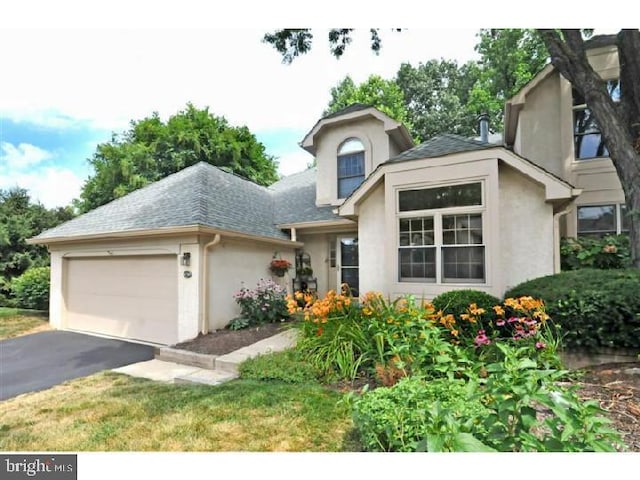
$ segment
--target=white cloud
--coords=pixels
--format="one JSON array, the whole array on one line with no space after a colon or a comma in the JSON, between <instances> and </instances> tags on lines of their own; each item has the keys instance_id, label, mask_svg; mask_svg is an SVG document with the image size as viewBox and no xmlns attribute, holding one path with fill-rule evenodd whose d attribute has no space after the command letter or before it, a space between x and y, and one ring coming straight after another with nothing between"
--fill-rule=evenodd
<instances>
[{"instance_id":1,"label":"white cloud","mask_svg":"<svg viewBox=\"0 0 640 480\"><path fill-rule=\"evenodd\" d=\"M0 43L14 46L3 53L3 64L15 66L13 74L0 76L0 113L15 120L30 120L48 126L73 124L75 120L89 123L94 127L116 130L126 129L130 120L142 118L156 111L166 118L190 101L200 107L208 105L213 113L225 116L233 124L245 124L252 130L283 128L311 128L328 102L330 88L349 73L357 82L374 73L387 77L393 76L402 62L415 63L441 57L467 60L474 57L475 29L414 29L400 33L384 32L382 52L378 57L370 52L367 30L358 33L346 54L338 61L329 54L325 31L316 29L314 50L289 65L282 65L278 52L260 40L269 27L249 29L186 29L8 30L0 31Z\"/></svg>"},{"instance_id":2,"label":"white cloud","mask_svg":"<svg viewBox=\"0 0 640 480\"><path fill-rule=\"evenodd\" d=\"M18 173L11 175L0 175L0 188L6 189L18 186L27 189L32 201L40 201L46 208L51 208L68 205L75 198L79 196L83 181L69 169L50 167L31 173Z\"/></svg>"},{"instance_id":3,"label":"white cloud","mask_svg":"<svg viewBox=\"0 0 640 480\"><path fill-rule=\"evenodd\" d=\"M0 142L0 167L6 167L13 169L21 170L39 164L39 163L52 157L51 153L34 145L27 143L21 143L16 146L8 142Z\"/></svg>"},{"instance_id":4,"label":"white cloud","mask_svg":"<svg viewBox=\"0 0 640 480\"><path fill-rule=\"evenodd\" d=\"M277 157L278 165L278 170L279 174L284 176L303 171L308 167L306 166L313 161L313 157L308 153L301 149L298 151L292 151L283 154Z\"/></svg>"}]
</instances>

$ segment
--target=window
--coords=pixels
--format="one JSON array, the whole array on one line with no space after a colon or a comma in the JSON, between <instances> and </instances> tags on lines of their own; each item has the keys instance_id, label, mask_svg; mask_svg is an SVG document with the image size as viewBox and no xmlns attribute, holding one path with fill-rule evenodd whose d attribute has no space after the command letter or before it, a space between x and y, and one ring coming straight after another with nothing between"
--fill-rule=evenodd
<instances>
[{"instance_id":1,"label":"window","mask_svg":"<svg viewBox=\"0 0 640 480\"><path fill-rule=\"evenodd\" d=\"M348 138L340 147L338 151L337 164L338 192L338 198L345 198L351 194L364 180L365 175L364 162L364 147L361 141L355 138Z\"/></svg>"},{"instance_id":2,"label":"window","mask_svg":"<svg viewBox=\"0 0 640 480\"><path fill-rule=\"evenodd\" d=\"M576 160L600 157L608 157L609 154L601 136L599 128L590 109L588 109L584 99L576 89L573 89L574 131L574 138L575 156ZM618 80L610 80L606 82L609 93L614 101L620 101L620 85Z\"/></svg>"},{"instance_id":3,"label":"window","mask_svg":"<svg viewBox=\"0 0 640 480\"><path fill-rule=\"evenodd\" d=\"M485 252L483 226L482 184L478 182L469 184L414 190L407 190L398 192L398 242L399 282L424 282L439 283L483 283L485 279Z\"/></svg>"},{"instance_id":4,"label":"window","mask_svg":"<svg viewBox=\"0 0 640 480\"><path fill-rule=\"evenodd\" d=\"M626 214L626 205L622 204L612 204L614 205L580 206L577 209L577 232L579 236L602 237L608 235L613 235L623 233L629 231L629 220Z\"/></svg>"}]
</instances>

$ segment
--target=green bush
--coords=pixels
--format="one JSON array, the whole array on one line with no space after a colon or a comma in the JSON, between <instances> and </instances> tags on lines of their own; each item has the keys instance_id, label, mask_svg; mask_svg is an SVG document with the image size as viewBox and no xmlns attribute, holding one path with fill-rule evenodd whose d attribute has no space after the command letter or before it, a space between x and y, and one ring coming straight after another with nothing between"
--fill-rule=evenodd
<instances>
[{"instance_id":1,"label":"green bush","mask_svg":"<svg viewBox=\"0 0 640 480\"><path fill-rule=\"evenodd\" d=\"M11 285L11 290L14 297L16 305L20 308L43 310L48 310L49 306L50 272L50 267L36 267L28 270L18 277L13 279Z\"/></svg>"},{"instance_id":2,"label":"green bush","mask_svg":"<svg viewBox=\"0 0 640 480\"><path fill-rule=\"evenodd\" d=\"M315 382L320 373L308 362L304 358L297 350L285 350L285 351L262 355L256 357L245 361L239 365L239 371L241 378L245 379L275 381L280 381L288 383L300 383Z\"/></svg>"},{"instance_id":3,"label":"green bush","mask_svg":"<svg viewBox=\"0 0 640 480\"><path fill-rule=\"evenodd\" d=\"M640 349L640 269L605 270L581 269L540 278L523 283L506 292L505 297L528 295L544 300L547 312L558 326L560 325L564 336L563 341L564 347L593 350L603 347Z\"/></svg>"},{"instance_id":4,"label":"green bush","mask_svg":"<svg viewBox=\"0 0 640 480\"><path fill-rule=\"evenodd\" d=\"M366 393L353 401L353 419L362 447L368 451L391 451L395 452L430 451L481 451L487 449L471 436L470 432L481 428L483 416L488 412L477 399L472 399L473 394L463 381L440 379L427 382L416 377L406 377L391 387L382 387Z\"/></svg>"},{"instance_id":5,"label":"green bush","mask_svg":"<svg viewBox=\"0 0 640 480\"><path fill-rule=\"evenodd\" d=\"M620 434L610 427L611 421L603 416L604 412L596 401L582 401L577 392L577 386L568 387L558 382L566 378L567 372L553 369L540 369L540 365L530 357L530 348L511 345L507 343L496 343L500 355L494 363L486 365L486 375L478 380L478 387L474 389L487 409L483 422L484 427L473 431L476 438L498 451L565 452L600 451L616 451L616 446L624 448ZM543 408L546 414L538 415Z\"/></svg>"},{"instance_id":6,"label":"green bush","mask_svg":"<svg viewBox=\"0 0 640 480\"><path fill-rule=\"evenodd\" d=\"M446 314L451 314L458 316L465 313L471 304L475 303L480 308L484 309L488 318L494 318L493 307L501 303L500 299L481 291L469 289L463 290L453 290L439 295L434 298L432 302L434 306L437 310L441 310Z\"/></svg>"},{"instance_id":7,"label":"green bush","mask_svg":"<svg viewBox=\"0 0 640 480\"><path fill-rule=\"evenodd\" d=\"M631 266L631 260L629 240L628 235L609 235L602 238L578 237L580 238L563 238L560 245L561 263L562 271L582 268L613 269L627 268Z\"/></svg>"}]
</instances>

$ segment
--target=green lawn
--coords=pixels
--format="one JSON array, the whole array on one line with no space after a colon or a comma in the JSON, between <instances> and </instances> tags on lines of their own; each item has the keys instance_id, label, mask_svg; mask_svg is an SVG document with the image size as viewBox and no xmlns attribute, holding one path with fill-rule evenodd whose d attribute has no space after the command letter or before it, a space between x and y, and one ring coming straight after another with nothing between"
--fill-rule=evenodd
<instances>
[{"instance_id":1,"label":"green lawn","mask_svg":"<svg viewBox=\"0 0 640 480\"><path fill-rule=\"evenodd\" d=\"M199 385L171 385L107 372L68 382L45 391L22 395L0 403L0 451L319 451L340 451L350 448L349 433L352 427L349 408L338 401L342 395L317 384L290 384L249 380L238 380L214 387Z\"/></svg>"},{"instance_id":2,"label":"green lawn","mask_svg":"<svg viewBox=\"0 0 640 480\"><path fill-rule=\"evenodd\" d=\"M49 329L48 317L46 312L34 310L27 310L4 307L0 307L0 340L13 337L44 330Z\"/></svg>"}]
</instances>

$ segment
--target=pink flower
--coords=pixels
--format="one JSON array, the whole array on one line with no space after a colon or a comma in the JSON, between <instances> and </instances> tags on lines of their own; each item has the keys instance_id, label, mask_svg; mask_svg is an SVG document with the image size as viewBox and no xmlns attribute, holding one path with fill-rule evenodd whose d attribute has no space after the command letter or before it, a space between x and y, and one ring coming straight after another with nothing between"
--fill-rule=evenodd
<instances>
[{"instance_id":1,"label":"pink flower","mask_svg":"<svg viewBox=\"0 0 640 480\"><path fill-rule=\"evenodd\" d=\"M510 317L507 321L508 323L512 323L517 322L520 320L516 317Z\"/></svg>"},{"instance_id":2,"label":"pink flower","mask_svg":"<svg viewBox=\"0 0 640 480\"><path fill-rule=\"evenodd\" d=\"M540 341L537 341L535 345L536 349L542 349L546 348L546 344L544 342Z\"/></svg>"},{"instance_id":3,"label":"pink flower","mask_svg":"<svg viewBox=\"0 0 640 480\"><path fill-rule=\"evenodd\" d=\"M478 347L482 345L488 345L492 342L491 341L486 335L485 331L483 330L479 330L477 335L474 340L475 346Z\"/></svg>"},{"instance_id":4,"label":"pink flower","mask_svg":"<svg viewBox=\"0 0 640 480\"><path fill-rule=\"evenodd\" d=\"M504 326L506 322L504 321L506 320L501 319L499 320L497 320L496 323L497 326Z\"/></svg>"}]
</instances>

